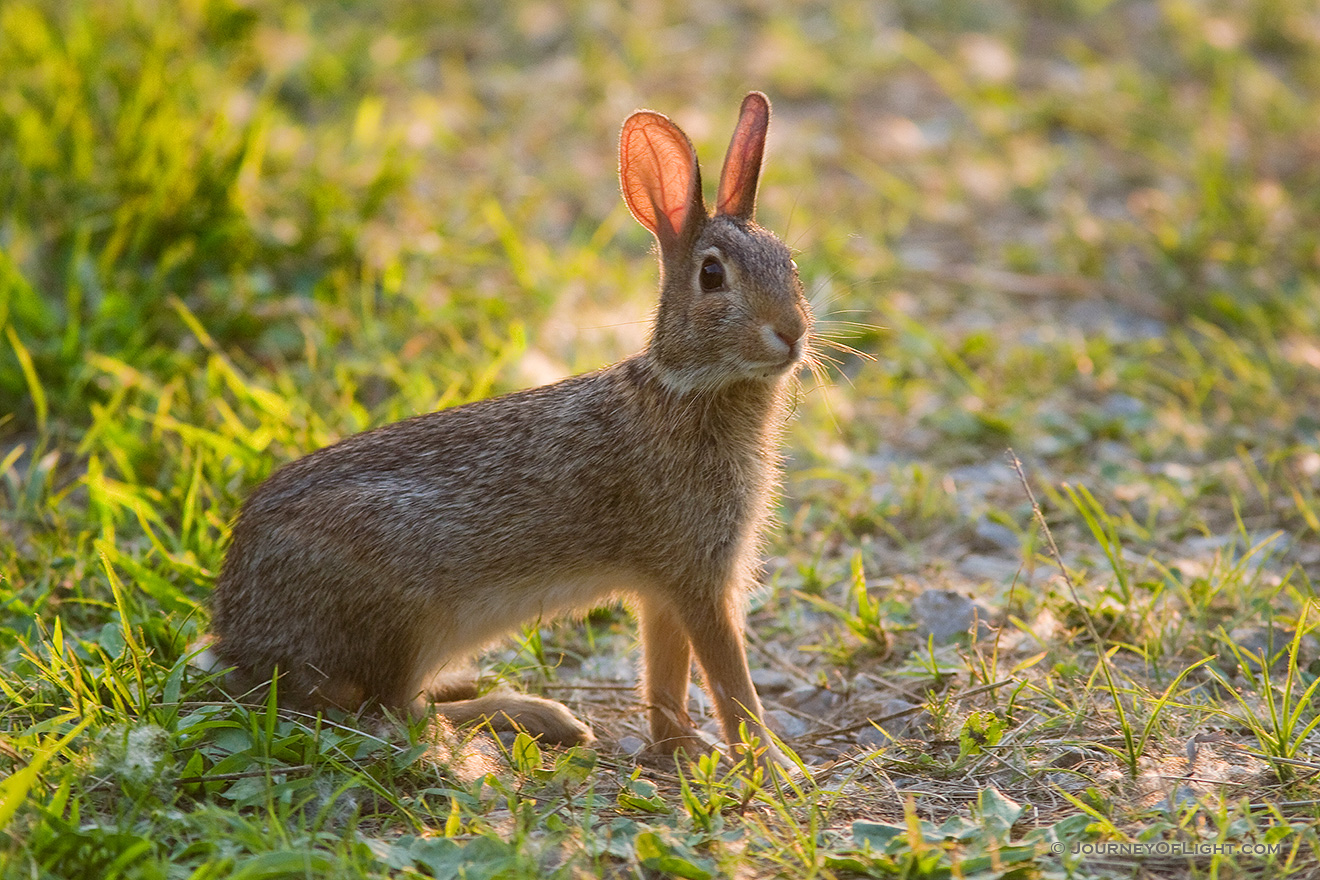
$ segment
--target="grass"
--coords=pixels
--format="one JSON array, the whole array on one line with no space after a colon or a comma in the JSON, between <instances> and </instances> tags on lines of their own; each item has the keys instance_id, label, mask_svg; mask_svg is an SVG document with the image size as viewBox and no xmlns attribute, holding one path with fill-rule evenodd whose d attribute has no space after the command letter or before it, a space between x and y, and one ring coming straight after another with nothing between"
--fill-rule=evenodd
<instances>
[{"instance_id":1,"label":"grass","mask_svg":"<svg viewBox=\"0 0 1320 880\"><path fill-rule=\"evenodd\" d=\"M7 877L584 877L1311 876L1317 868L1317 579L1320 567L1320 39L1312 8L1295 0L995 3L661 4L467 4L8 0L0 9L0 639L0 875ZM708 761L666 767L640 761L633 624L618 608L532 628L481 658L486 676L566 700L594 723L598 748L557 751L523 740L460 739L422 726L405 733L224 702L187 660L241 499L279 464L366 427L586 370L631 353L644 341L656 276L647 235L626 214L613 176L618 125L638 105L669 112L691 133L711 175L746 89L764 89L776 106L758 216L793 246L835 361L826 384L805 380L790 428L786 490L750 618L753 664L774 721L809 772L774 780ZM993 627L981 640L927 638L914 599L929 588L973 596ZM1004 451L1018 454L1037 509ZM1145 855L1099 846L1165 844ZM1180 856L1170 846L1231 845Z\"/></svg>"}]
</instances>

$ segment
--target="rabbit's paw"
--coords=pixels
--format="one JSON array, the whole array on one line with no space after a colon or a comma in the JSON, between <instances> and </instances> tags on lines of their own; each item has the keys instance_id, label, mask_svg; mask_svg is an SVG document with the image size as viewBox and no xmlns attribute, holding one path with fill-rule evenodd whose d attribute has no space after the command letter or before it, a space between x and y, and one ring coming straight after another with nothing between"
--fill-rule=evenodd
<instances>
[{"instance_id":1,"label":"rabbit's paw","mask_svg":"<svg viewBox=\"0 0 1320 880\"><path fill-rule=\"evenodd\" d=\"M529 695L506 692L495 692L475 699L437 704L436 711L457 725L475 722L486 724L495 731L523 731L545 743L560 745L584 745L594 742L594 735L589 727L578 719L561 703Z\"/></svg>"},{"instance_id":2,"label":"rabbit's paw","mask_svg":"<svg viewBox=\"0 0 1320 880\"><path fill-rule=\"evenodd\" d=\"M695 759L718 751L714 743L702 738L697 730L693 729L689 733L670 736L664 739L652 742L643 752L643 758L658 760L662 762L685 759Z\"/></svg>"}]
</instances>

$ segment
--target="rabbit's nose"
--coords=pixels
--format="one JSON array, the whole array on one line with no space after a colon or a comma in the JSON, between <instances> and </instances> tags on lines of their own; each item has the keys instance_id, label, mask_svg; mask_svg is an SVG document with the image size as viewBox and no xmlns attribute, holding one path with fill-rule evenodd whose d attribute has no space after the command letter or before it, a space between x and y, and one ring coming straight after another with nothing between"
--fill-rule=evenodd
<instances>
[{"instance_id":1,"label":"rabbit's nose","mask_svg":"<svg viewBox=\"0 0 1320 880\"><path fill-rule=\"evenodd\" d=\"M787 354L796 356L805 333L797 328L786 328L769 323L762 325L761 331L767 345L774 349L781 343Z\"/></svg>"}]
</instances>

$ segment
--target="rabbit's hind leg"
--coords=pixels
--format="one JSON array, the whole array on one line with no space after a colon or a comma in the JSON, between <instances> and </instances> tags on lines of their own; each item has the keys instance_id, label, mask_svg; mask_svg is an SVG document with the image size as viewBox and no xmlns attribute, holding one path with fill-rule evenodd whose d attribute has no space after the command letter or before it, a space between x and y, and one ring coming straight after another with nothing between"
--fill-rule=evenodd
<instances>
[{"instance_id":1,"label":"rabbit's hind leg","mask_svg":"<svg viewBox=\"0 0 1320 880\"><path fill-rule=\"evenodd\" d=\"M260 705L267 701L273 684L276 691L278 704L287 709L312 712L327 709L336 709L351 712L364 707L368 692L360 683L329 675L309 663L289 663L285 669L276 661L265 660L254 663L245 659L228 659L213 637L208 636L188 648L194 655L189 661L190 665L212 676L215 683L223 692L238 702L248 705Z\"/></svg>"},{"instance_id":2,"label":"rabbit's hind leg","mask_svg":"<svg viewBox=\"0 0 1320 880\"><path fill-rule=\"evenodd\" d=\"M447 666L433 675L423 689L426 703L447 703L472 699L479 695L479 674L477 669L472 663L462 663L451 667Z\"/></svg>"},{"instance_id":3,"label":"rabbit's hind leg","mask_svg":"<svg viewBox=\"0 0 1320 880\"><path fill-rule=\"evenodd\" d=\"M595 740L590 728L571 714L565 706L552 700L517 693L497 691L477 698L434 704L435 711L456 726L477 722L487 724L495 731L524 730L542 742L561 745L589 744Z\"/></svg>"}]
</instances>

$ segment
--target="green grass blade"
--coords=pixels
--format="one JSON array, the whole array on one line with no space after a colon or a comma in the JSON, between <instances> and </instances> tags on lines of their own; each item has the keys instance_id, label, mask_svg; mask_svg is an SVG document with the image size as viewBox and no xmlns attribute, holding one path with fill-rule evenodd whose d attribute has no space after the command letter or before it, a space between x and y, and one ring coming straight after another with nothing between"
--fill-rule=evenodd
<instances>
[{"instance_id":1,"label":"green grass blade","mask_svg":"<svg viewBox=\"0 0 1320 880\"><path fill-rule=\"evenodd\" d=\"M5 329L6 335L18 361L34 407L38 431L45 434L48 416L48 401L30 353L19 338L12 324L6 324Z\"/></svg>"},{"instance_id":2,"label":"green grass blade","mask_svg":"<svg viewBox=\"0 0 1320 880\"><path fill-rule=\"evenodd\" d=\"M44 767L57 753L66 747L93 722L94 718L89 716L79 721L70 731L56 741L39 746L24 766L0 782L0 828L6 828L32 788L37 782Z\"/></svg>"}]
</instances>

